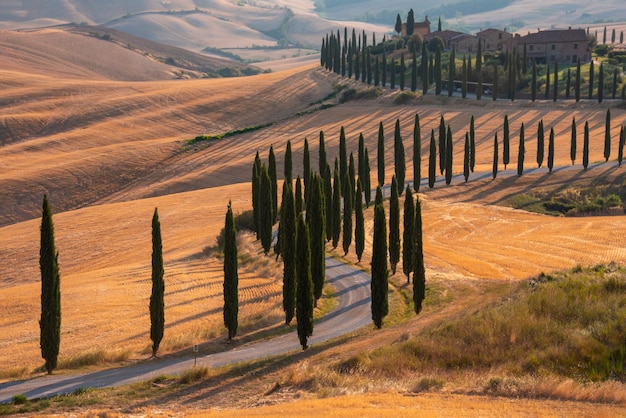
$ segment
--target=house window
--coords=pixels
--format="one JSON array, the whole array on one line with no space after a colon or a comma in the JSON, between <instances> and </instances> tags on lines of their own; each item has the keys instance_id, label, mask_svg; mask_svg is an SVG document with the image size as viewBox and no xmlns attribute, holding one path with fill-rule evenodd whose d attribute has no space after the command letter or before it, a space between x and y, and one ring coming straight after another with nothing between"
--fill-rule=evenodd
<instances>
[{"instance_id":1,"label":"house window","mask_svg":"<svg viewBox=\"0 0 626 418\"><path fill-rule=\"evenodd\" d=\"M554 44L553 45L552 43L551 48L553 51L556 49L556 45Z\"/></svg>"},{"instance_id":2,"label":"house window","mask_svg":"<svg viewBox=\"0 0 626 418\"><path fill-rule=\"evenodd\" d=\"M572 55L572 63L576 64L578 59L578 56L576 55Z\"/></svg>"},{"instance_id":3,"label":"house window","mask_svg":"<svg viewBox=\"0 0 626 418\"><path fill-rule=\"evenodd\" d=\"M529 45L529 51L533 51L534 49L534 45Z\"/></svg>"},{"instance_id":4,"label":"house window","mask_svg":"<svg viewBox=\"0 0 626 418\"><path fill-rule=\"evenodd\" d=\"M573 49L578 49L578 43L574 43L573 45Z\"/></svg>"},{"instance_id":5,"label":"house window","mask_svg":"<svg viewBox=\"0 0 626 418\"><path fill-rule=\"evenodd\" d=\"M502 35L500 32L498 35L498 39L501 40L502 39Z\"/></svg>"}]
</instances>

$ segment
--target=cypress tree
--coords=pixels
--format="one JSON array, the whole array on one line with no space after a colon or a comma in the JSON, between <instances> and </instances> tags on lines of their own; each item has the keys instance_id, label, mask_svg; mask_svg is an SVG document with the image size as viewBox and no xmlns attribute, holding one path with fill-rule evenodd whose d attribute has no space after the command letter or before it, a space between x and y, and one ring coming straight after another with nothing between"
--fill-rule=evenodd
<instances>
[{"instance_id":1,"label":"cypress tree","mask_svg":"<svg viewBox=\"0 0 626 418\"><path fill-rule=\"evenodd\" d=\"M318 163L320 176L325 177L326 167L328 163L327 160L327 156L325 146L325 137L324 132L320 129L319 138L319 159Z\"/></svg>"},{"instance_id":2,"label":"cypress tree","mask_svg":"<svg viewBox=\"0 0 626 418\"><path fill-rule=\"evenodd\" d=\"M364 177L365 167L365 153L364 138L362 133L361 132L359 136L358 147L358 156L357 161L358 173L357 175L360 180ZM361 194L361 198L363 197Z\"/></svg>"},{"instance_id":3,"label":"cypress tree","mask_svg":"<svg viewBox=\"0 0 626 418\"><path fill-rule=\"evenodd\" d=\"M353 59L354 60L353 56L354 52L353 52L351 44L350 45L347 54L347 68L348 78L352 78L354 65Z\"/></svg>"},{"instance_id":4,"label":"cypress tree","mask_svg":"<svg viewBox=\"0 0 626 418\"><path fill-rule=\"evenodd\" d=\"M381 83L382 87L386 87L387 79L387 63L386 54L383 50L383 54L381 62Z\"/></svg>"},{"instance_id":5,"label":"cypress tree","mask_svg":"<svg viewBox=\"0 0 626 418\"><path fill-rule=\"evenodd\" d=\"M223 310L224 324L228 331L228 337L229 341L235 337L238 325L238 273L236 230L232 209L231 202L229 201L225 222L224 253L224 280L223 284L224 300L224 308Z\"/></svg>"},{"instance_id":6,"label":"cypress tree","mask_svg":"<svg viewBox=\"0 0 626 418\"><path fill-rule=\"evenodd\" d=\"M441 57L441 49L437 48L435 56L435 66L434 73L436 89L436 95L440 95L441 94L442 86L442 80Z\"/></svg>"},{"instance_id":7,"label":"cypress tree","mask_svg":"<svg viewBox=\"0 0 626 418\"><path fill-rule=\"evenodd\" d=\"M610 157L611 146L610 125L610 121L611 117L610 113L610 109L607 109L606 115L605 126L604 154L605 162L607 162Z\"/></svg>"},{"instance_id":8,"label":"cypress tree","mask_svg":"<svg viewBox=\"0 0 626 418\"><path fill-rule=\"evenodd\" d=\"M407 17L406 26L406 35L409 37L413 34L414 30L414 14L413 9L410 9L410 10Z\"/></svg>"},{"instance_id":9,"label":"cypress tree","mask_svg":"<svg viewBox=\"0 0 626 418\"><path fill-rule=\"evenodd\" d=\"M438 29L437 29L440 33L442 30L442 26L441 19L439 16L438 23Z\"/></svg>"},{"instance_id":10,"label":"cypress tree","mask_svg":"<svg viewBox=\"0 0 626 418\"><path fill-rule=\"evenodd\" d=\"M498 67L497 63L493 63L494 79L493 87L492 100L496 101L498 97Z\"/></svg>"},{"instance_id":11,"label":"cypress tree","mask_svg":"<svg viewBox=\"0 0 626 418\"><path fill-rule=\"evenodd\" d=\"M462 67L462 98L466 99L467 91L467 67L466 58L467 57L463 56Z\"/></svg>"},{"instance_id":12,"label":"cypress tree","mask_svg":"<svg viewBox=\"0 0 626 418\"><path fill-rule=\"evenodd\" d=\"M284 178L285 182L287 182L291 183L292 179L293 164L292 161L292 151L291 142L289 139L286 146L285 158L284 163Z\"/></svg>"},{"instance_id":13,"label":"cypress tree","mask_svg":"<svg viewBox=\"0 0 626 418\"><path fill-rule=\"evenodd\" d=\"M406 167L405 154L402 136L401 137L400 123L398 118L396 121L394 132L394 166L396 178L400 187L404 187L405 178L406 172Z\"/></svg>"},{"instance_id":14,"label":"cypress tree","mask_svg":"<svg viewBox=\"0 0 626 418\"><path fill-rule=\"evenodd\" d=\"M436 146L435 139L434 130L431 130L431 136L429 150L429 188L433 188L435 183L436 177Z\"/></svg>"},{"instance_id":15,"label":"cypress tree","mask_svg":"<svg viewBox=\"0 0 626 418\"><path fill-rule=\"evenodd\" d=\"M364 189L364 195L366 207L369 207L371 200L371 188L370 169L368 149L365 147L364 156L365 154L364 161L364 174L362 180L362 185Z\"/></svg>"},{"instance_id":16,"label":"cypress tree","mask_svg":"<svg viewBox=\"0 0 626 418\"><path fill-rule=\"evenodd\" d=\"M614 69L613 75L612 92L612 99L616 99L617 90L618 80L618 70L616 66Z\"/></svg>"},{"instance_id":17,"label":"cypress tree","mask_svg":"<svg viewBox=\"0 0 626 418\"><path fill-rule=\"evenodd\" d=\"M382 188L379 186L377 186L375 200L375 205L381 204L383 203L383 199Z\"/></svg>"},{"instance_id":18,"label":"cypress tree","mask_svg":"<svg viewBox=\"0 0 626 418\"><path fill-rule=\"evenodd\" d=\"M576 102L579 102L580 100L581 77L581 70L580 59L578 59L577 62L575 85L574 90L575 88L575 98Z\"/></svg>"},{"instance_id":19,"label":"cypress tree","mask_svg":"<svg viewBox=\"0 0 626 418\"><path fill-rule=\"evenodd\" d=\"M414 310L417 315L422 311L422 304L425 297L425 282L426 280L423 253L423 236L422 225L421 204L419 196L416 196L415 211L415 221L414 232L415 230L413 265L414 263L413 286L413 292Z\"/></svg>"},{"instance_id":20,"label":"cypress tree","mask_svg":"<svg viewBox=\"0 0 626 418\"><path fill-rule=\"evenodd\" d=\"M296 271L297 275L296 298L296 307L297 331L300 343L304 351L308 348L308 338L312 336L313 332L313 309L314 305L313 290L313 286L311 274L311 253L308 227L302 216L299 216L297 231L297 253L298 267Z\"/></svg>"},{"instance_id":21,"label":"cypress tree","mask_svg":"<svg viewBox=\"0 0 626 418\"><path fill-rule=\"evenodd\" d=\"M453 160L453 142L451 130L450 125L448 125L446 140L446 144L445 179L447 186L451 183L452 176Z\"/></svg>"},{"instance_id":22,"label":"cypress tree","mask_svg":"<svg viewBox=\"0 0 626 418\"><path fill-rule=\"evenodd\" d=\"M483 92L482 77L482 62L483 58L482 51L482 43L483 41L479 39L477 48L476 61L477 88L476 92L476 96L477 100L480 100ZM468 67L469 73L471 73L471 55L469 58Z\"/></svg>"},{"instance_id":23,"label":"cypress tree","mask_svg":"<svg viewBox=\"0 0 626 418\"><path fill-rule=\"evenodd\" d=\"M538 168L541 168L544 159L545 141L544 132L543 119L538 123L537 142L537 156L536 161L537 159Z\"/></svg>"},{"instance_id":24,"label":"cypress tree","mask_svg":"<svg viewBox=\"0 0 626 418\"><path fill-rule=\"evenodd\" d=\"M264 164L261 168L260 181L259 201L260 207L260 215L259 222L261 243L264 250L265 255L268 255L272 242L272 230L274 215L272 205L272 189L270 177Z\"/></svg>"},{"instance_id":25,"label":"cypress tree","mask_svg":"<svg viewBox=\"0 0 626 418\"><path fill-rule=\"evenodd\" d=\"M380 64L378 56L375 57L374 72L374 84L377 88L380 84Z\"/></svg>"},{"instance_id":26,"label":"cypress tree","mask_svg":"<svg viewBox=\"0 0 626 418\"><path fill-rule=\"evenodd\" d=\"M583 166L585 170L587 169L589 161L589 132L588 121L585 122L584 131L583 153Z\"/></svg>"},{"instance_id":27,"label":"cypress tree","mask_svg":"<svg viewBox=\"0 0 626 418\"><path fill-rule=\"evenodd\" d=\"M54 231L51 208L47 196L44 194L42 209L42 217L40 235L40 256L39 260L41 275L41 315L39 323L40 327L40 347L42 357L45 361L45 368L49 375L57 366L60 343L61 311L60 280L58 261L58 253L55 246Z\"/></svg>"},{"instance_id":28,"label":"cypress tree","mask_svg":"<svg viewBox=\"0 0 626 418\"><path fill-rule=\"evenodd\" d=\"M375 325L379 329L382 327L383 319L388 313L388 287L387 250L386 222L384 208L382 204L375 204L374 213L374 230L371 269L371 307L372 319Z\"/></svg>"},{"instance_id":29,"label":"cypress tree","mask_svg":"<svg viewBox=\"0 0 626 418\"><path fill-rule=\"evenodd\" d=\"M520 177L523 175L523 170L525 153L525 149L524 128L524 124L522 123L520 130L520 137L518 153L518 163L517 172Z\"/></svg>"},{"instance_id":30,"label":"cypress tree","mask_svg":"<svg viewBox=\"0 0 626 418\"><path fill-rule=\"evenodd\" d=\"M510 161L510 147L509 128L508 115L505 115L503 130L503 162L505 170Z\"/></svg>"},{"instance_id":31,"label":"cypress tree","mask_svg":"<svg viewBox=\"0 0 626 418\"><path fill-rule=\"evenodd\" d=\"M325 238L326 234L325 215L325 205L322 178L318 175L313 173L311 184L312 188L307 206L306 218L310 236L311 260L311 273L313 280L313 290L315 307L317 304L317 300L321 297L325 279Z\"/></svg>"},{"instance_id":32,"label":"cypress tree","mask_svg":"<svg viewBox=\"0 0 626 418\"><path fill-rule=\"evenodd\" d=\"M362 65L361 72L361 80L364 84L365 83L367 79L367 72L368 68L367 63L367 51L369 51L369 48L366 48L365 41L365 34L363 34L364 43L362 51L361 64Z\"/></svg>"},{"instance_id":33,"label":"cypress tree","mask_svg":"<svg viewBox=\"0 0 626 418\"><path fill-rule=\"evenodd\" d=\"M400 90L403 91L405 87L405 74L406 70L405 63L404 53L401 54L400 65L400 80L399 82Z\"/></svg>"},{"instance_id":34,"label":"cypress tree","mask_svg":"<svg viewBox=\"0 0 626 418\"><path fill-rule=\"evenodd\" d=\"M355 56L354 57L353 64L354 74L354 78L357 82L360 79L361 75L360 51L357 47L354 51Z\"/></svg>"},{"instance_id":35,"label":"cypress tree","mask_svg":"<svg viewBox=\"0 0 626 418\"><path fill-rule=\"evenodd\" d=\"M353 231L352 220L352 216L353 200L354 192L349 191L351 188L353 191L352 184L349 177L347 173L344 178L345 190L343 201L343 224L342 243L342 247L344 251L344 255L348 255L349 248L352 242L352 235Z\"/></svg>"},{"instance_id":36,"label":"cypress tree","mask_svg":"<svg viewBox=\"0 0 626 418\"><path fill-rule=\"evenodd\" d=\"M356 195L355 186L355 175L356 177L355 168L354 157L351 151L349 159L348 172L348 176L349 184L345 185L346 189L346 193L348 193L352 196L353 202Z\"/></svg>"},{"instance_id":37,"label":"cypress tree","mask_svg":"<svg viewBox=\"0 0 626 418\"><path fill-rule=\"evenodd\" d=\"M558 67L558 61L555 61L554 75L553 88L553 101L555 102L557 101L558 89L559 82Z\"/></svg>"},{"instance_id":38,"label":"cypress tree","mask_svg":"<svg viewBox=\"0 0 626 418\"><path fill-rule=\"evenodd\" d=\"M276 220L278 213L277 185L277 168L275 155L273 149L273 144L270 147L268 162L268 172L270 179L271 186L272 206L272 214L273 212L272 224L274 224Z\"/></svg>"},{"instance_id":39,"label":"cypress tree","mask_svg":"<svg viewBox=\"0 0 626 418\"><path fill-rule=\"evenodd\" d=\"M549 97L550 89L550 77L551 79L550 66L548 62L546 70L546 76L545 93L545 97L546 101Z\"/></svg>"},{"instance_id":40,"label":"cypress tree","mask_svg":"<svg viewBox=\"0 0 626 418\"><path fill-rule=\"evenodd\" d=\"M446 145L447 139L446 134L446 130L444 118L442 113L440 118L439 131L439 162L440 174L444 175L443 174L446 166L446 158L447 154L446 149Z\"/></svg>"},{"instance_id":41,"label":"cypress tree","mask_svg":"<svg viewBox=\"0 0 626 418\"><path fill-rule=\"evenodd\" d=\"M286 182L283 185L283 191L281 204L280 221L280 227L279 231L280 235L281 250L283 261L283 309L285 313L285 324L288 325L293 318L295 310L296 274L296 245L297 241L296 234L296 218L295 203L291 184Z\"/></svg>"},{"instance_id":42,"label":"cypress tree","mask_svg":"<svg viewBox=\"0 0 626 418\"><path fill-rule=\"evenodd\" d=\"M302 213L303 209L303 198L301 180L299 175L297 178L295 190L295 205L296 215L298 215Z\"/></svg>"},{"instance_id":43,"label":"cypress tree","mask_svg":"<svg viewBox=\"0 0 626 418\"><path fill-rule=\"evenodd\" d=\"M398 183L394 175L392 178L390 204L389 231L389 257L392 274L395 274L396 270L396 266L400 258L400 219L399 198Z\"/></svg>"},{"instance_id":44,"label":"cypress tree","mask_svg":"<svg viewBox=\"0 0 626 418\"><path fill-rule=\"evenodd\" d=\"M412 54L411 75L411 92L415 92L417 88L417 66L416 49L415 44L412 49Z\"/></svg>"},{"instance_id":45,"label":"cypress tree","mask_svg":"<svg viewBox=\"0 0 626 418\"><path fill-rule=\"evenodd\" d=\"M607 30L606 26L604 26L603 33L603 44L607 45Z\"/></svg>"},{"instance_id":46,"label":"cypress tree","mask_svg":"<svg viewBox=\"0 0 626 418\"><path fill-rule=\"evenodd\" d=\"M555 129L551 128L549 140L548 155L548 165L549 171L551 174L554 162L554 155L555 151L554 146L555 148L554 141L554 130Z\"/></svg>"},{"instance_id":47,"label":"cypress tree","mask_svg":"<svg viewBox=\"0 0 626 418\"><path fill-rule=\"evenodd\" d=\"M337 165L337 159L335 159L335 168L333 186L333 210L332 219L333 225L332 232L332 242L333 250L337 248L341 231L341 183L339 177L339 171Z\"/></svg>"},{"instance_id":48,"label":"cypress tree","mask_svg":"<svg viewBox=\"0 0 626 418\"><path fill-rule=\"evenodd\" d=\"M464 151L464 168L463 170L465 182L467 182L469 177L470 169L470 161L469 163L470 157L470 156L469 133L468 135L467 131L465 136Z\"/></svg>"},{"instance_id":49,"label":"cypress tree","mask_svg":"<svg viewBox=\"0 0 626 418\"><path fill-rule=\"evenodd\" d=\"M362 198L363 194L362 186L360 178L357 181L357 197L355 201L355 249L358 260L360 262L363 254L365 243L365 229Z\"/></svg>"},{"instance_id":50,"label":"cypress tree","mask_svg":"<svg viewBox=\"0 0 626 418\"><path fill-rule=\"evenodd\" d=\"M429 85L431 85L435 83L435 60L432 54L429 58L428 75L428 81Z\"/></svg>"},{"instance_id":51,"label":"cypress tree","mask_svg":"<svg viewBox=\"0 0 626 418\"><path fill-rule=\"evenodd\" d=\"M451 97L454 91L455 69L455 52L454 48L453 48L449 56L448 73L448 97Z\"/></svg>"},{"instance_id":52,"label":"cypress tree","mask_svg":"<svg viewBox=\"0 0 626 418\"><path fill-rule=\"evenodd\" d=\"M570 99L571 83L571 68L568 68L567 73L566 85L565 96L566 99Z\"/></svg>"},{"instance_id":53,"label":"cypress tree","mask_svg":"<svg viewBox=\"0 0 626 418\"><path fill-rule=\"evenodd\" d=\"M611 42L614 43L615 43L616 36L616 32L615 28L612 29Z\"/></svg>"},{"instance_id":54,"label":"cypress tree","mask_svg":"<svg viewBox=\"0 0 626 418\"><path fill-rule=\"evenodd\" d=\"M492 174L494 180L497 177L498 167L498 138L497 131L496 131L494 139L494 154L493 159Z\"/></svg>"},{"instance_id":55,"label":"cypress tree","mask_svg":"<svg viewBox=\"0 0 626 418\"><path fill-rule=\"evenodd\" d=\"M403 230L403 242L402 249L403 271L407 278L407 283L410 283L410 274L413 270L413 263L415 231L415 212L413 195L410 187L407 185L404 205Z\"/></svg>"},{"instance_id":56,"label":"cypress tree","mask_svg":"<svg viewBox=\"0 0 626 418\"><path fill-rule=\"evenodd\" d=\"M618 149L618 167L621 167L621 165L623 158L623 153L624 147L626 140L626 131L624 130L624 126L621 126L620 133Z\"/></svg>"},{"instance_id":57,"label":"cypress tree","mask_svg":"<svg viewBox=\"0 0 626 418\"><path fill-rule=\"evenodd\" d=\"M421 177L421 130L420 125L419 116L416 112L413 133L413 186L415 191L418 192L420 187Z\"/></svg>"},{"instance_id":58,"label":"cypress tree","mask_svg":"<svg viewBox=\"0 0 626 418\"><path fill-rule=\"evenodd\" d=\"M394 28L398 35L399 36L400 36L402 29L402 21L399 13L398 12L396 19L395 26Z\"/></svg>"},{"instance_id":59,"label":"cypress tree","mask_svg":"<svg viewBox=\"0 0 626 418\"><path fill-rule=\"evenodd\" d=\"M469 138L470 142L469 159L469 167L471 172L474 172L475 164L476 147L475 144L475 131L474 116L472 115L470 122L470 127Z\"/></svg>"},{"instance_id":60,"label":"cypress tree","mask_svg":"<svg viewBox=\"0 0 626 418\"><path fill-rule=\"evenodd\" d=\"M156 357L157 352L164 333L164 275L162 251L162 243L160 225L158 214L156 207L152 219L152 291L150 299L150 317L151 323L150 336L152 343L152 356Z\"/></svg>"},{"instance_id":61,"label":"cypress tree","mask_svg":"<svg viewBox=\"0 0 626 418\"><path fill-rule=\"evenodd\" d=\"M366 55L366 60L367 80L367 84L370 85L372 84L372 64L371 57L370 48L367 48Z\"/></svg>"},{"instance_id":62,"label":"cypress tree","mask_svg":"<svg viewBox=\"0 0 626 418\"><path fill-rule=\"evenodd\" d=\"M533 103L536 99L537 85L537 72L536 63L534 59L533 60L532 68L531 83L531 100Z\"/></svg>"},{"instance_id":63,"label":"cypress tree","mask_svg":"<svg viewBox=\"0 0 626 418\"><path fill-rule=\"evenodd\" d=\"M396 69L395 58L392 57L390 64L390 87L392 90L395 89L396 83Z\"/></svg>"},{"instance_id":64,"label":"cypress tree","mask_svg":"<svg viewBox=\"0 0 626 418\"><path fill-rule=\"evenodd\" d=\"M254 228L255 226L256 240L260 239L260 230L259 226L260 212L259 197L260 181L260 177L261 161L257 150L253 166L252 177L252 196L253 218Z\"/></svg>"},{"instance_id":65,"label":"cypress tree","mask_svg":"<svg viewBox=\"0 0 626 418\"><path fill-rule=\"evenodd\" d=\"M333 227L333 188L332 184L333 178L331 174L330 167L328 163L327 163L325 168L325 172L323 180L324 182L325 205L326 215L326 241L328 242L332 239Z\"/></svg>"},{"instance_id":66,"label":"cypress tree","mask_svg":"<svg viewBox=\"0 0 626 418\"><path fill-rule=\"evenodd\" d=\"M574 116L572 120L571 133L570 152L570 156L573 166L576 158L577 145L577 141L576 124L575 118Z\"/></svg>"},{"instance_id":67,"label":"cypress tree","mask_svg":"<svg viewBox=\"0 0 626 418\"><path fill-rule=\"evenodd\" d=\"M422 72L421 76L422 86L422 91L423 95L427 94L429 86L429 78L430 80L429 71L429 65L428 50L426 46L426 40L422 44L422 51L421 68Z\"/></svg>"},{"instance_id":68,"label":"cypress tree","mask_svg":"<svg viewBox=\"0 0 626 418\"><path fill-rule=\"evenodd\" d=\"M379 187L380 186L384 185L385 169L384 146L384 132L382 120L379 124L378 136L377 147L378 151L377 156L378 182Z\"/></svg>"},{"instance_id":69,"label":"cypress tree","mask_svg":"<svg viewBox=\"0 0 626 418\"><path fill-rule=\"evenodd\" d=\"M603 100L604 88L604 78L603 63L600 63L599 71L598 76L598 101L600 104Z\"/></svg>"},{"instance_id":70,"label":"cypress tree","mask_svg":"<svg viewBox=\"0 0 626 418\"><path fill-rule=\"evenodd\" d=\"M593 94L594 76L594 62L592 59L590 63L589 76L589 82L588 99L592 99Z\"/></svg>"},{"instance_id":71,"label":"cypress tree","mask_svg":"<svg viewBox=\"0 0 626 418\"><path fill-rule=\"evenodd\" d=\"M303 163L303 176L304 190L303 197L304 195L304 200L308 200L308 197L311 171L310 156L309 147L307 138L306 137L304 142Z\"/></svg>"},{"instance_id":72,"label":"cypress tree","mask_svg":"<svg viewBox=\"0 0 626 418\"><path fill-rule=\"evenodd\" d=\"M339 147L339 167L340 171L339 172L340 178L343 182L347 174L348 170L348 160L346 142L345 130L342 125L340 130Z\"/></svg>"}]
</instances>

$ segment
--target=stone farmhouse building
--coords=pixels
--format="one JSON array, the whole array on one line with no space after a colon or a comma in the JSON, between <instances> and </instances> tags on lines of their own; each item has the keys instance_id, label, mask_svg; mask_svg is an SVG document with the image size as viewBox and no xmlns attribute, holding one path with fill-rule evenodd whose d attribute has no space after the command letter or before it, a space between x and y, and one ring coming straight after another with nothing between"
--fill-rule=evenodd
<instances>
[{"instance_id":1,"label":"stone farmhouse building","mask_svg":"<svg viewBox=\"0 0 626 418\"><path fill-rule=\"evenodd\" d=\"M430 28L431 23L428 18L426 15L423 22L414 22L414 29L413 33L418 33L424 38L431 33ZM401 32L402 36L407 36L406 22L402 24L402 30Z\"/></svg>"},{"instance_id":2,"label":"stone farmhouse building","mask_svg":"<svg viewBox=\"0 0 626 418\"><path fill-rule=\"evenodd\" d=\"M589 62L591 58L591 52L588 46L586 31L583 29L573 29L569 28L564 30L541 30L536 33L529 33L524 36L516 34L512 41L512 47L517 49L521 52L522 48L526 45L527 56L528 60L534 60L538 63L543 64L555 62L562 63L575 64L579 58L583 62Z\"/></svg>"},{"instance_id":3,"label":"stone farmhouse building","mask_svg":"<svg viewBox=\"0 0 626 418\"><path fill-rule=\"evenodd\" d=\"M497 52L506 51L510 46L512 37L514 35L504 30L494 29L490 28L479 32L475 35L482 41L482 48L483 52Z\"/></svg>"}]
</instances>

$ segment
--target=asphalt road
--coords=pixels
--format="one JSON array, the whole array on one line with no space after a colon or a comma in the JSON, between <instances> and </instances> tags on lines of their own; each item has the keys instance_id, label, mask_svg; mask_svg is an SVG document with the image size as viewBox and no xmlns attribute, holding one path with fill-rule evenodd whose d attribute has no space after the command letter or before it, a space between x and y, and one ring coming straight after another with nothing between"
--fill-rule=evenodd
<instances>
[{"instance_id":1,"label":"asphalt road","mask_svg":"<svg viewBox=\"0 0 626 418\"><path fill-rule=\"evenodd\" d=\"M11 402L13 395L23 394L29 399L35 399L70 393L79 388L98 388L118 386L147 380L163 374L179 374L193 367L194 357L184 357L151 361L132 366L104 370L96 372L72 375L55 375L27 380L9 382L0 384L0 403ZM309 347L354 331L371 322L370 299L370 277L366 274L327 256L326 261L326 279L335 289L339 305L330 313L315 323L313 335L309 340ZM216 367L244 361L257 360L302 349L295 330L294 331L271 339L247 344L231 350L197 358L197 366Z\"/></svg>"}]
</instances>

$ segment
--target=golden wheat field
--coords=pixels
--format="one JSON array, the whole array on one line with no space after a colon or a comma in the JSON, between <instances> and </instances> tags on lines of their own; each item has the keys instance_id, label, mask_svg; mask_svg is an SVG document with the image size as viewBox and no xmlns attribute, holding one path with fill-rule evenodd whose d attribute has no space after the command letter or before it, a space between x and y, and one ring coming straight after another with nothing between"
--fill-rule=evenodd
<instances>
[{"instance_id":1,"label":"golden wheat field","mask_svg":"<svg viewBox=\"0 0 626 418\"><path fill-rule=\"evenodd\" d=\"M550 175L530 172L535 160L537 122L543 120L547 132L553 127L556 138L555 167L568 166L571 119L577 119L580 150L584 122L589 122L592 162L602 161L605 115L610 104L547 102L473 102L428 96L403 105L394 105L395 91L374 99L351 102L318 111L317 105L330 97L338 84L355 85L312 66L240 79L117 81L106 65L93 69L87 64L71 73L62 72L62 63L51 63L52 71L28 71L29 65L0 68L0 190L0 330L0 374L29 372L42 364L39 352L39 214L43 194L48 193L54 212L55 233L60 265L63 315L60 362L69 364L94 351L103 351L107 359L140 359L149 356L150 220L156 207L161 221L165 267L166 330L161 350L165 354L186 350L194 344L225 341L222 325L222 266L220 260L202 252L220 233L229 199L236 214L251 209L250 186L251 165L257 150L264 159L273 145L281 178L286 141L292 140L295 173L301 173L305 137L309 140L312 167L317 167L318 134L323 130L330 163L338 153L340 127L345 127L349 152L356 152L359 133L363 133L369 152L373 185L376 179L376 144L379 121L383 123L388 146L385 158L387 180L393 175L393 125L399 118L406 151L407 179L412 179L413 123L416 112L421 120L422 176L427 176L428 141L442 114L454 133L455 173L462 173L463 138L474 115L476 130L476 173L489 173L485 178L421 189L425 243L425 262L429 279L440 283L521 280L541 272L614 261L626 264L626 216L607 216L570 218L542 216L497 205L512 193L564 185L580 179L609 179L624 183L626 167L617 168L616 159L588 170L561 170ZM243 336L260 329L281 324L281 264L262 256L259 246L249 235L242 235L240 252L255 260L243 265L240 274L240 320ZM515 166L521 123L526 127L527 175L491 179L493 139L507 114L511 125L511 169ZM375 396L344 401L374 408L374 416L401 411L413 414L413 398L393 399L393 406ZM463 404L478 415L492 416L503 408L518 411L513 400L462 399ZM187 144L188 140L202 134L213 135L271 123L268 127L216 141ZM439 401L460 417L466 409L456 410L457 398L418 398L420 411L427 412ZM571 415L613 415L611 409L575 404ZM612 106L612 137L615 145L620 125L626 124L626 110ZM372 210L366 212L367 240L362 266L367 268L371 256ZM543 417L545 402L523 401L526 407ZM249 414L283 414L283 406L257 410ZM61 35L58 42L76 42ZM27 52L21 52L25 62L31 62ZM554 408L570 408L560 401ZM471 301L481 302L478 292Z\"/></svg>"}]
</instances>

